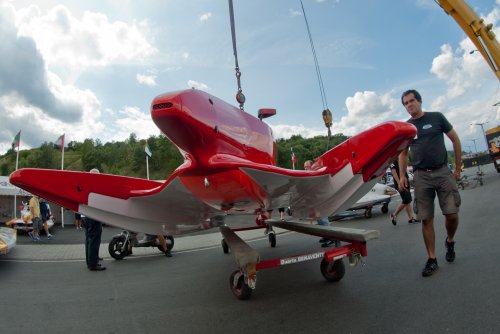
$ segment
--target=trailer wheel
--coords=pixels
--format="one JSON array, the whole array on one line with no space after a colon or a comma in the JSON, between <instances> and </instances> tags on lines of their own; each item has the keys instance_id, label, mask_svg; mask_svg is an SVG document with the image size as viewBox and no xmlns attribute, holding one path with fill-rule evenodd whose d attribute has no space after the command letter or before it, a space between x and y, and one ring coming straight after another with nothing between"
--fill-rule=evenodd
<instances>
[{"instance_id":1,"label":"trailer wheel","mask_svg":"<svg viewBox=\"0 0 500 334\"><path fill-rule=\"evenodd\" d=\"M128 253L128 243L125 244L125 238L123 237L114 237L110 242L108 246L108 251L111 257L112 257L117 260L120 260L124 258Z\"/></svg>"},{"instance_id":2,"label":"trailer wheel","mask_svg":"<svg viewBox=\"0 0 500 334\"><path fill-rule=\"evenodd\" d=\"M340 259L332 262L328 262L324 259L323 259L320 265L321 272L325 279L330 282L335 282L340 281L343 277L345 273L345 266L343 260L344 259Z\"/></svg>"},{"instance_id":3,"label":"trailer wheel","mask_svg":"<svg viewBox=\"0 0 500 334\"><path fill-rule=\"evenodd\" d=\"M268 238L269 238L269 242L272 248L276 247L276 237L275 233L269 233Z\"/></svg>"},{"instance_id":4,"label":"trailer wheel","mask_svg":"<svg viewBox=\"0 0 500 334\"><path fill-rule=\"evenodd\" d=\"M221 242L222 248L224 253L227 254L229 253L229 247L226 241L224 240L226 239L222 239Z\"/></svg>"},{"instance_id":5,"label":"trailer wheel","mask_svg":"<svg viewBox=\"0 0 500 334\"><path fill-rule=\"evenodd\" d=\"M238 269L231 274L229 281L230 286L231 290L236 297L241 300L245 300L249 299L252 293L252 289L245 283L244 278L244 276Z\"/></svg>"}]
</instances>

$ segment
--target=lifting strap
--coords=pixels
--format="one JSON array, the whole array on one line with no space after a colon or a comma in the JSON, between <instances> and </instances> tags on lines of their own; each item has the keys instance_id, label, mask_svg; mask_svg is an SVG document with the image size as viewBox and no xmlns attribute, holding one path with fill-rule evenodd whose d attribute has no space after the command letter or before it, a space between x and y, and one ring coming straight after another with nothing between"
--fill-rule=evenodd
<instances>
[{"instance_id":1,"label":"lifting strap","mask_svg":"<svg viewBox=\"0 0 500 334\"><path fill-rule=\"evenodd\" d=\"M305 11L302 0L300 2L308 33L308 35L315 63L315 67L319 85L321 97L324 109L322 113L323 120L328 130L328 134L326 150L328 151L329 147L329 143L331 135L332 118L332 114L328 107L326 96L322 79L318 62L316 52L314 46L313 41Z\"/></svg>"},{"instance_id":2,"label":"lifting strap","mask_svg":"<svg viewBox=\"0 0 500 334\"><path fill-rule=\"evenodd\" d=\"M233 49L233 51L235 59L235 68L237 81L238 89L236 96L236 99L239 104L240 110L244 110L245 97L242 91L240 78L241 74L238 63L236 43L236 37L234 19L233 5L232 0L228 0L229 4L229 9L231 29Z\"/></svg>"}]
</instances>

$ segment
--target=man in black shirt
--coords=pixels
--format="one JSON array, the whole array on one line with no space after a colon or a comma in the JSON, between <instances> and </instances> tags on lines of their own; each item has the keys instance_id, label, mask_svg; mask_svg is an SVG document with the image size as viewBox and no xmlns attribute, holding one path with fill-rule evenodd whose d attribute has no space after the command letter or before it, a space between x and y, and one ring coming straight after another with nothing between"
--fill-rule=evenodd
<instances>
[{"instance_id":1,"label":"man in black shirt","mask_svg":"<svg viewBox=\"0 0 500 334\"><path fill-rule=\"evenodd\" d=\"M461 144L458 135L444 115L438 112L423 112L421 95L415 90L408 90L402 94L401 100L411 118L407 121L417 127L417 137L409 144L414 172L415 193L414 191L417 217L423 222L422 226L423 236L428 256L428 260L422 273L423 277L432 275L438 268L435 252L434 209L434 200L437 193L441 210L445 217L447 236L445 241L446 253L446 261L451 262L455 260L454 237L459 221L458 214L461 201L456 182L460 177L461 169ZM408 162L408 148L399 155L400 173L400 190L408 189L408 181L404 173ZM453 174L447 166L447 152L445 147L443 133L452 141L455 158L455 170Z\"/></svg>"}]
</instances>

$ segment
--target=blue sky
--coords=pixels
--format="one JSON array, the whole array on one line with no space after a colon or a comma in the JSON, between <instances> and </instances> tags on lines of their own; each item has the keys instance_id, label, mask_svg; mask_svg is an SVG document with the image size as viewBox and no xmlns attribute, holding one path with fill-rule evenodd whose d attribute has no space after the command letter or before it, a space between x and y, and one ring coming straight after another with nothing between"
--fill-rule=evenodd
<instances>
[{"instance_id":1,"label":"blue sky","mask_svg":"<svg viewBox=\"0 0 500 334\"><path fill-rule=\"evenodd\" d=\"M204 90L235 105L236 82L230 28L228 4L226 0L142 0L32 1L0 0L0 112L2 116L0 127L0 155L8 150L16 133L22 129L21 149L41 146L44 141L53 142L64 132L67 141L94 138L104 142L125 140L132 131L141 139L160 134L150 117L149 107L153 98L160 93L193 87ZM328 105L334 117L332 132L353 135L388 120L406 120L408 115L400 103L400 94L409 87L419 90L423 97L424 110L441 110L456 128L466 151L475 150L472 139L476 139L477 150L485 149L480 127L470 124L485 122L485 130L500 124L500 108L491 106L500 100L499 83L479 53L469 53L474 47L456 23L432 0L303 0L320 67ZM299 0L234 0L237 45L243 92L246 96L245 111L255 115L259 107L277 108L277 115L267 120L277 137L327 135L321 116L323 107L310 46ZM469 5L488 23L493 23L499 36L500 1L468 0Z\"/></svg>"}]
</instances>

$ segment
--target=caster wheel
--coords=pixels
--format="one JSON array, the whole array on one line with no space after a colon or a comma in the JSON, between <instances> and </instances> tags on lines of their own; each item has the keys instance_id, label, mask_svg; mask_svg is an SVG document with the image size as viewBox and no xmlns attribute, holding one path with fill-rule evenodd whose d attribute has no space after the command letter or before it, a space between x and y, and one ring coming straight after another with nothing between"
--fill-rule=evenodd
<instances>
[{"instance_id":1,"label":"caster wheel","mask_svg":"<svg viewBox=\"0 0 500 334\"><path fill-rule=\"evenodd\" d=\"M323 259L320 265L321 272L325 279L330 282L335 282L340 281L343 277L345 273L345 267L344 263L342 259L334 261L330 263Z\"/></svg>"},{"instance_id":2,"label":"caster wheel","mask_svg":"<svg viewBox=\"0 0 500 334\"><path fill-rule=\"evenodd\" d=\"M231 290L236 297L241 300L245 300L249 299L252 293L252 289L245 283L244 276L238 269L231 274L229 281L230 286Z\"/></svg>"}]
</instances>

